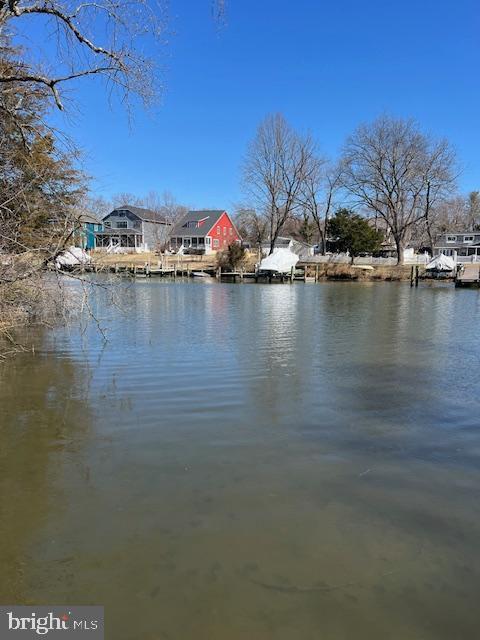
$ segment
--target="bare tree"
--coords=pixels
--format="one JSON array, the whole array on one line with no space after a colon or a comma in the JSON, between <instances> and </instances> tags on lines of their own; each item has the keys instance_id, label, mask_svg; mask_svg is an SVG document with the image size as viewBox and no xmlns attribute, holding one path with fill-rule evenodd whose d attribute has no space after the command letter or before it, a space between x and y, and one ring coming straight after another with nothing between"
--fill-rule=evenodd
<instances>
[{"instance_id":1,"label":"bare tree","mask_svg":"<svg viewBox=\"0 0 480 640\"><path fill-rule=\"evenodd\" d=\"M250 198L267 219L271 254L274 250L276 242L285 224L295 213L300 205L298 199L304 180L313 169L311 160L314 153L314 144L309 136L301 136L292 129L281 114L275 114L267 117L259 126L255 137L249 146L243 166L243 179Z\"/></svg>"},{"instance_id":2,"label":"bare tree","mask_svg":"<svg viewBox=\"0 0 480 640\"><path fill-rule=\"evenodd\" d=\"M113 208L117 208L124 205L128 205L142 207L143 205L143 199L135 194L128 192L121 192L115 193L112 197L112 202Z\"/></svg>"},{"instance_id":3,"label":"bare tree","mask_svg":"<svg viewBox=\"0 0 480 640\"><path fill-rule=\"evenodd\" d=\"M428 216L428 226L426 221L414 230L412 238L417 246L431 246L435 241L438 234L448 232L477 231L479 227L480 217L480 213L476 209L476 192L471 192L468 196L458 195L443 197L434 202L431 207Z\"/></svg>"},{"instance_id":4,"label":"bare tree","mask_svg":"<svg viewBox=\"0 0 480 640\"><path fill-rule=\"evenodd\" d=\"M159 43L164 31L164 22L159 4L154 0L132 0L125 2L118 0L99 0L93 2L50 0L0 0L0 37L13 31L21 33L29 17L33 16L44 20L45 27L53 28L57 45L53 59L39 59L37 50L34 56L28 56L25 51L21 63L14 73L0 75L0 83L24 83L30 86L43 86L48 90L57 107L63 110L64 104L61 94L61 88L66 82L88 76L101 76L109 87L118 89L124 102L133 94L138 95L145 104L149 104L155 98L159 85L154 61L143 54L139 40L148 37Z\"/></svg>"},{"instance_id":5,"label":"bare tree","mask_svg":"<svg viewBox=\"0 0 480 640\"><path fill-rule=\"evenodd\" d=\"M240 207L237 210L235 217L235 224L241 236L251 242L257 249L260 253L262 246L268 235L268 220L264 215L260 215L254 208Z\"/></svg>"},{"instance_id":6,"label":"bare tree","mask_svg":"<svg viewBox=\"0 0 480 640\"><path fill-rule=\"evenodd\" d=\"M480 191L473 191L469 193L467 201L468 223L468 230L476 231L480 229Z\"/></svg>"},{"instance_id":7,"label":"bare tree","mask_svg":"<svg viewBox=\"0 0 480 640\"><path fill-rule=\"evenodd\" d=\"M334 197L340 186L340 181L341 171L338 165L331 164L323 157L316 155L311 158L312 165L310 170L306 172L305 178L300 189L299 200L303 213L304 221L311 218L318 233L321 249L321 253L325 256L328 228L328 222L334 206Z\"/></svg>"},{"instance_id":8,"label":"bare tree","mask_svg":"<svg viewBox=\"0 0 480 640\"><path fill-rule=\"evenodd\" d=\"M185 216L189 209L186 205L180 204L172 192L165 190L160 194L155 191L151 191L143 200L145 206L160 214L172 225L179 221L183 217Z\"/></svg>"},{"instance_id":9,"label":"bare tree","mask_svg":"<svg viewBox=\"0 0 480 640\"><path fill-rule=\"evenodd\" d=\"M455 179L455 154L446 140L438 141L420 131L414 121L383 116L370 124L360 126L348 139L344 150L342 166L342 184L368 209L384 219L393 236L397 250L398 262L402 264L404 250L414 227L427 220L434 202L438 202L443 195L454 187Z\"/></svg>"}]
</instances>

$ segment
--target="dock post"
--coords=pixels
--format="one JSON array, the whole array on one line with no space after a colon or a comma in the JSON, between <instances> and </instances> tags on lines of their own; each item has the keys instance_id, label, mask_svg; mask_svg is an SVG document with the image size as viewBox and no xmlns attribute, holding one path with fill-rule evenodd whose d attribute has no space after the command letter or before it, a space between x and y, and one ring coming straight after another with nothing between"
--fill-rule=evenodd
<instances>
[{"instance_id":1,"label":"dock post","mask_svg":"<svg viewBox=\"0 0 480 640\"><path fill-rule=\"evenodd\" d=\"M414 283L414 267L412 264L411 268L410 279L410 286L413 287Z\"/></svg>"},{"instance_id":2,"label":"dock post","mask_svg":"<svg viewBox=\"0 0 480 640\"><path fill-rule=\"evenodd\" d=\"M416 265L415 270L415 287L418 287L419 279L419 267L420 266Z\"/></svg>"},{"instance_id":3,"label":"dock post","mask_svg":"<svg viewBox=\"0 0 480 640\"><path fill-rule=\"evenodd\" d=\"M292 266L290 272L290 283L293 283L294 279L294 266Z\"/></svg>"},{"instance_id":4,"label":"dock post","mask_svg":"<svg viewBox=\"0 0 480 640\"><path fill-rule=\"evenodd\" d=\"M319 279L319 268L318 263L315 268L315 282L317 283Z\"/></svg>"}]
</instances>

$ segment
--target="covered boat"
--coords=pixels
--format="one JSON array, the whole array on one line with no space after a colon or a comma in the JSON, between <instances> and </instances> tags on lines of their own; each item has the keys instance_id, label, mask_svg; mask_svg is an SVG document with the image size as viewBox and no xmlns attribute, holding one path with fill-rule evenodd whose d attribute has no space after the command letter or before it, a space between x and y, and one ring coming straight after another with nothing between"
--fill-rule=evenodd
<instances>
[{"instance_id":1,"label":"covered boat","mask_svg":"<svg viewBox=\"0 0 480 640\"><path fill-rule=\"evenodd\" d=\"M455 262L453 258L449 256L443 254L439 254L432 259L425 267L427 271L438 272L450 272L455 270Z\"/></svg>"},{"instance_id":2,"label":"covered boat","mask_svg":"<svg viewBox=\"0 0 480 640\"><path fill-rule=\"evenodd\" d=\"M259 267L259 272L268 272L284 274L291 272L299 260L299 256L286 248L277 248L268 256L261 261Z\"/></svg>"},{"instance_id":3,"label":"covered boat","mask_svg":"<svg viewBox=\"0 0 480 640\"><path fill-rule=\"evenodd\" d=\"M83 264L88 264L91 260L91 258L85 250L78 247L72 246L69 247L61 254L56 258L55 263L58 270L64 268L66 269Z\"/></svg>"}]
</instances>

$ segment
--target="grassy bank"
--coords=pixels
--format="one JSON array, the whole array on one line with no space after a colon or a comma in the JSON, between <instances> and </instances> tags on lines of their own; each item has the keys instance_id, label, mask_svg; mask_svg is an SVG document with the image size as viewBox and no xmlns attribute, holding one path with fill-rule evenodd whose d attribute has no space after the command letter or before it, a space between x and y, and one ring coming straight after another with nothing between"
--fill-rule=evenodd
<instances>
[{"instance_id":1,"label":"grassy bank","mask_svg":"<svg viewBox=\"0 0 480 640\"><path fill-rule=\"evenodd\" d=\"M324 263L313 264L300 261L298 267L303 268L306 264L308 271L308 276L313 277L318 267L318 278L322 280L375 281L409 281L411 272L411 265L375 266L371 269L364 269L346 264ZM175 267L192 270L217 268L217 259L215 254L199 256L192 255L180 256L160 256L154 253L126 254L108 254L98 251L92 253L92 259L98 265L112 266L116 264L123 265L143 266L146 262L153 266L162 263L164 268ZM258 261L258 256L256 252L248 253L243 266L244 271L254 271L255 265ZM420 266L420 275L424 274L424 268Z\"/></svg>"},{"instance_id":2,"label":"grassy bank","mask_svg":"<svg viewBox=\"0 0 480 640\"><path fill-rule=\"evenodd\" d=\"M316 265L308 264L307 267L309 276L314 276L317 268L318 270L318 278L322 280L370 281L409 281L411 273L411 265L380 266L376 266L371 269L364 269L345 264L320 264ZM420 268L420 274L423 274L424 269ZM299 265L304 265L300 261Z\"/></svg>"}]
</instances>

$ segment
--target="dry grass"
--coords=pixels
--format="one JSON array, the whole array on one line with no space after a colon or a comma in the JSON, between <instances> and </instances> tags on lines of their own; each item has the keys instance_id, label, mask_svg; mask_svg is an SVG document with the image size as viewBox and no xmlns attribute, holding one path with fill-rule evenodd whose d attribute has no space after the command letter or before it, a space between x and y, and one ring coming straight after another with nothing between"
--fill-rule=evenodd
<instances>
[{"instance_id":1,"label":"dry grass","mask_svg":"<svg viewBox=\"0 0 480 640\"><path fill-rule=\"evenodd\" d=\"M407 281L410 279L411 267L407 265L385 266L376 266L371 270L367 270L356 268L346 264L318 264L318 275L320 279L333 280L368 281ZM307 274L313 276L315 273L315 265L309 265Z\"/></svg>"},{"instance_id":2,"label":"dry grass","mask_svg":"<svg viewBox=\"0 0 480 640\"><path fill-rule=\"evenodd\" d=\"M200 269L217 268L217 254L213 253L209 255L161 256L153 252L124 254L110 254L100 251L95 251L91 253L92 259L97 265L131 265L142 266L148 263L152 266L156 266L161 263L166 268L177 266L181 268L192 270L196 268ZM257 253L247 253L245 264L245 270L253 269L255 264L258 260Z\"/></svg>"}]
</instances>

